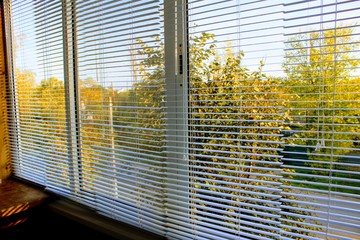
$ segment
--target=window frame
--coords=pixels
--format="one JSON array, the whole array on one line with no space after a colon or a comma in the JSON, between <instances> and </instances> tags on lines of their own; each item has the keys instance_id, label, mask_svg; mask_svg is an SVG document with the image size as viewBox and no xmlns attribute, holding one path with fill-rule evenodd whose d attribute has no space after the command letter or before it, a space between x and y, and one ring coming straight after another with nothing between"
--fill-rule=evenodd
<instances>
[{"instance_id":1,"label":"window frame","mask_svg":"<svg viewBox=\"0 0 360 240\"><path fill-rule=\"evenodd\" d=\"M165 194L166 202L163 206L166 211L165 215L169 212L175 213L187 208L188 224L194 222L190 218L190 209L191 193L189 189L191 182L191 172L189 160L189 78L189 45L187 0L177 0L175 1L164 1L164 42L165 80L167 100L166 105L166 142L165 151L167 159L165 164L167 169L165 184ZM77 29L76 0L62 0L62 22L65 89L65 97L67 132L67 146L69 170L69 175L71 184L70 191L74 198L81 197L83 193L87 191L82 184L82 152L81 132L82 124L80 114L80 96L77 40ZM18 150L21 145L18 135L19 115L17 101L17 95L14 77L13 41L11 19L11 0L6 0L3 7L5 14L4 18L6 27L7 45L8 79L10 79L8 88L11 93L10 105L11 109L10 120L15 130L10 135L11 142ZM114 195L111 201L120 201ZM13 157L17 158L18 151L15 151Z\"/></svg>"}]
</instances>

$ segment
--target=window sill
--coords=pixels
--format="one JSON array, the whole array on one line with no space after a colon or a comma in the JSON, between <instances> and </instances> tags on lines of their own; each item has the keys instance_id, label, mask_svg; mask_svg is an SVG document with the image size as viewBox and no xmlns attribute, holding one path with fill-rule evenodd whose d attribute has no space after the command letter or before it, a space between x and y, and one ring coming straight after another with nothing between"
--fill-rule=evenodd
<instances>
[{"instance_id":1,"label":"window sill","mask_svg":"<svg viewBox=\"0 0 360 240\"><path fill-rule=\"evenodd\" d=\"M112 239L131 240L165 240L166 238L121 222L114 220L98 214L86 207L80 204L62 197L46 192L43 188L31 183L25 182L20 179L9 178L0 182L0 231L3 229L10 229L27 221L32 216L42 215L41 211L45 211L48 215L55 214L65 218L78 223L83 226L108 236ZM41 207L37 214L33 211Z\"/></svg>"},{"instance_id":2,"label":"window sill","mask_svg":"<svg viewBox=\"0 0 360 240\"><path fill-rule=\"evenodd\" d=\"M16 179L8 178L0 182L0 197L1 195L0 204L0 230L13 227L26 221L31 214L32 211L38 207L43 205L48 199L49 195L45 193L42 189L27 184Z\"/></svg>"},{"instance_id":3,"label":"window sill","mask_svg":"<svg viewBox=\"0 0 360 240\"><path fill-rule=\"evenodd\" d=\"M50 211L56 214L60 215L73 221L95 230L101 233L103 233L115 239L128 240L165 240L166 238L121 222L111 219L96 213L90 209L70 200L60 197L60 198L48 204L47 207Z\"/></svg>"}]
</instances>

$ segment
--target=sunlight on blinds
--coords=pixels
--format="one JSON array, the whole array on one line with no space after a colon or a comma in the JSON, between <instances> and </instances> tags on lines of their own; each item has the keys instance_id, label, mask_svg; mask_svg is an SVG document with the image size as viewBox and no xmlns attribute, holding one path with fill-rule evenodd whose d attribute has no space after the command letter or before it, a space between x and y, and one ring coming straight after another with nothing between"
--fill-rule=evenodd
<instances>
[{"instance_id":1,"label":"sunlight on blinds","mask_svg":"<svg viewBox=\"0 0 360 240\"><path fill-rule=\"evenodd\" d=\"M283 212L281 220L284 227L284 236L295 237L305 234L322 238L338 239L359 238L360 232L358 227L360 223L359 200L360 189L359 126L360 81L359 68L360 64L359 47L359 10L356 6L356 1L315 1L309 2L293 1L285 6L284 33L286 38L284 64L285 77L284 84L286 94L289 98L288 107L289 121L285 123L288 128L285 134L285 148L282 168L291 170L285 172L284 179L289 183L284 186L282 205ZM293 217L303 219L303 224L299 225Z\"/></svg>"},{"instance_id":2,"label":"sunlight on blinds","mask_svg":"<svg viewBox=\"0 0 360 240\"><path fill-rule=\"evenodd\" d=\"M10 143L15 176L41 184L54 193L65 196L92 208L98 213L152 232L169 239L360 239L360 153L359 149L360 77L360 0L299 0L277 1L248 0L104 1L28 1L8 0L5 10L11 13L11 21L7 23L13 38L7 40L13 53L8 57L12 81L8 86Z\"/></svg>"},{"instance_id":3,"label":"sunlight on blinds","mask_svg":"<svg viewBox=\"0 0 360 240\"><path fill-rule=\"evenodd\" d=\"M106 215L114 216L118 219L146 229L163 229L163 208L162 204L164 177L163 133L164 129L164 86L163 50L161 45L162 29L160 6L159 1L89 2L84 1L76 4L76 34L78 71L79 105L82 167L79 182L84 188L83 196L84 201L91 206L95 206Z\"/></svg>"},{"instance_id":4,"label":"sunlight on blinds","mask_svg":"<svg viewBox=\"0 0 360 240\"><path fill-rule=\"evenodd\" d=\"M31 2L13 1L12 6L13 37L14 45L14 76L16 103L16 110L10 129L12 138L14 159L14 171L17 176L45 185L59 188L64 192L69 186L69 174L68 170L67 143L63 63L62 36L62 11L60 2Z\"/></svg>"}]
</instances>

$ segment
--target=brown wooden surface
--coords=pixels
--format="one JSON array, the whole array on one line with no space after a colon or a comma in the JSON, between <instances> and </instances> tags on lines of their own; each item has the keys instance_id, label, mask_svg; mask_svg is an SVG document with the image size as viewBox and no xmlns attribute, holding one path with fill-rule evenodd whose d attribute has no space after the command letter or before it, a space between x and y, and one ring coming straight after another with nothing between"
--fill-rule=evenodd
<instances>
[{"instance_id":1,"label":"brown wooden surface","mask_svg":"<svg viewBox=\"0 0 360 240\"><path fill-rule=\"evenodd\" d=\"M40 189L33 187L19 181L11 179L7 179L2 181L0 185L0 218L4 218L27 210L39 205L44 202L45 202L48 197L49 196Z\"/></svg>"}]
</instances>

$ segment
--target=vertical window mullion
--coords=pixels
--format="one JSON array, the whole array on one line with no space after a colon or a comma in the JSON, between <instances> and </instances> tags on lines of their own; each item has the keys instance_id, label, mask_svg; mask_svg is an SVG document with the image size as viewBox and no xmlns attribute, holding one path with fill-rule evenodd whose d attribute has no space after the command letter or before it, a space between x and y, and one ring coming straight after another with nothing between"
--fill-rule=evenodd
<instances>
[{"instance_id":1,"label":"vertical window mullion","mask_svg":"<svg viewBox=\"0 0 360 240\"><path fill-rule=\"evenodd\" d=\"M65 90L66 109L67 121L68 147L69 165L69 171L70 181L72 185L71 189L75 194L79 192L81 188L81 168L80 133L79 129L80 121L78 113L79 111L78 86L77 51L76 9L75 5L77 1L67 0L62 0L63 34L64 68Z\"/></svg>"},{"instance_id":2,"label":"vertical window mullion","mask_svg":"<svg viewBox=\"0 0 360 240\"><path fill-rule=\"evenodd\" d=\"M13 65L14 63L13 54L14 41L12 31L11 8L11 1L3 1L1 6L3 11L4 40L6 40L4 52L7 66L6 67L6 71L7 85L7 91L9 102L10 107L8 107L9 112L8 114L8 118L10 137L10 142L11 146L11 155L12 159L18 159L19 149L19 138L15 137L19 135L19 130L18 126L19 120L16 95L16 88L14 80L14 70Z\"/></svg>"},{"instance_id":3,"label":"vertical window mullion","mask_svg":"<svg viewBox=\"0 0 360 240\"><path fill-rule=\"evenodd\" d=\"M188 149L188 129L187 125L188 117L188 80L186 18L186 3L182 0L176 1L165 1L164 13L165 25L165 65L167 108L167 127L166 132L167 148L167 192L168 194L167 198L168 218L180 217L184 221L189 222L189 207L188 203L189 195L189 172ZM169 227L173 224L167 223ZM172 235L171 230L168 234Z\"/></svg>"}]
</instances>

